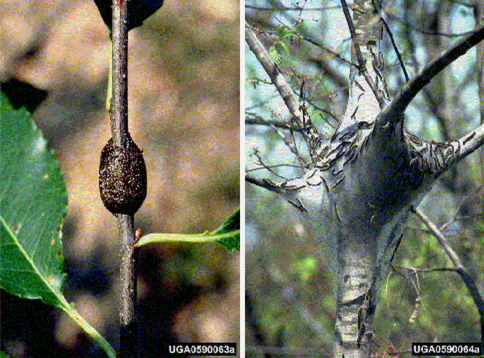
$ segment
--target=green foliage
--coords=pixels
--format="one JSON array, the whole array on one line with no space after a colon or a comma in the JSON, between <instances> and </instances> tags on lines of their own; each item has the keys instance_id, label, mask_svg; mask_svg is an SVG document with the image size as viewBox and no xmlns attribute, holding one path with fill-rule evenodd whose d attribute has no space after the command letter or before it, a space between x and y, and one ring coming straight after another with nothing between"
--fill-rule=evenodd
<instances>
[{"instance_id":1,"label":"green foliage","mask_svg":"<svg viewBox=\"0 0 484 358\"><path fill-rule=\"evenodd\" d=\"M292 265L291 270L293 274L298 280L304 284L307 284L310 279L317 273L318 268L318 264L317 260L313 257L309 256L303 256L296 258Z\"/></svg>"},{"instance_id":2,"label":"green foliage","mask_svg":"<svg viewBox=\"0 0 484 358\"><path fill-rule=\"evenodd\" d=\"M61 171L57 162L45 139L25 109L14 110L5 95L0 92L0 159L2 166L0 174L0 287L11 294L26 299L40 299L46 303L63 310L89 335L104 349L108 357L116 357L112 347L78 313L67 301L62 292L65 277L61 238L62 221L67 211L67 194Z\"/></svg>"},{"instance_id":3,"label":"green foliage","mask_svg":"<svg viewBox=\"0 0 484 358\"><path fill-rule=\"evenodd\" d=\"M240 251L240 209L237 209L235 213L230 216L220 227L210 234L211 236L216 237L220 237L215 241L218 243L230 252L234 250Z\"/></svg>"},{"instance_id":4,"label":"green foliage","mask_svg":"<svg viewBox=\"0 0 484 358\"><path fill-rule=\"evenodd\" d=\"M281 54L276 46L276 44L275 44L270 47L269 52L272 59L277 65L280 65L282 61L282 54Z\"/></svg>"},{"instance_id":5,"label":"green foliage","mask_svg":"<svg viewBox=\"0 0 484 358\"><path fill-rule=\"evenodd\" d=\"M176 242L203 243L208 242L216 242L222 246L230 252L234 250L240 251L240 209L236 209L238 210L228 218L219 228L212 232L207 232L200 234L170 234L158 233L145 235L137 242L137 248L151 243Z\"/></svg>"},{"instance_id":6,"label":"green foliage","mask_svg":"<svg viewBox=\"0 0 484 358\"><path fill-rule=\"evenodd\" d=\"M288 44L284 41L291 41L295 38L303 39L302 34L299 34L297 30L299 25L297 25L292 28L283 25L277 28L276 31L277 39L273 45L269 48L269 52L272 59L277 65L281 64L283 59L281 50L284 50L285 53L288 54L290 53Z\"/></svg>"},{"instance_id":7,"label":"green foliage","mask_svg":"<svg viewBox=\"0 0 484 358\"><path fill-rule=\"evenodd\" d=\"M1 115L0 128L1 133L0 148L2 167L0 178L0 259L2 263L0 267L0 286L8 292L21 298L38 299L57 307L62 306L60 298L64 280L61 230L62 220L67 210L67 193L60 169L42 134L32 121L28 112L24 109L16 111L11 107L6 96L0 94L0 111Z\"/></svg>"}]
</instances>

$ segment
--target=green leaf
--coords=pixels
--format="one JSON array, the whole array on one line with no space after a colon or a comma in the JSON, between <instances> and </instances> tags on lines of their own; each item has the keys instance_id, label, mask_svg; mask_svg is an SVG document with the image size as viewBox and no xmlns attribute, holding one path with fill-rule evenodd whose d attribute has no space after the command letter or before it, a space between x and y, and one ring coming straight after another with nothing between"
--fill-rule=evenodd
<instances>
[{"instance_id":1,"label":"green leaf","mask_svg":"<svg viewBox=\"0 0 484 358\"><path fill-rule=\"evenodd\" d=\"M278 44L285 50L286 54L289 54L289 49L286 43L282 41L281 41L276 44Z\"/></svg>"},{"instance_id":2,"label":"green leaf","mask_svg":"<svg viewBox=\"0 0 484 358\"><path fill-rule=\"evenodd\" d=\"M11 356L10 356L6 353L2 351L0 351L0 358L11 358Z\"/></svg>"},{"instance_id":3,"label":"green leaf","mask_svg":"<svg viewBox=\"0 0 484 358\"><path fill-rule=\"evenodd\" d=\"M221 245L230 252L236 249L236 250L240 251L240 209L236 209L238 210L228 218L219 228L212 232L207 232L200 234L169 234L159 233L149 234L141 237L136 246L139 247L152 243L178 242L199 243L215 242Z\"/></svg>"},{"instance_id":4,"label":"green leaf","mask_svg":"<svg viewBox=\"0 0 484 358\"><path fill-rule=\"evenodd\" d=\"M63 310L90 336L100 345L110 358L116 357L115 351L109 344L67 301L63 295L62 290L66 275L63 270L64 262L61 238L62 221L67 211L67 194L61 171L57 162L45 139L25 109L14 110L4 93L0 92L0 266L0 287L11 294L26 299L40 299L44 302Z\"/></svg>"},{"instance_id":5,"label":"green leaf","mask_svg":"<svg viewBox=\"0 0 484 358\"><path fill-rule=\"evenodd\" d=\"M274 45L269 48L270 58L279 66L282 60L282 57L279 51L275 45Z\"/></svg>"},{"instance_id":6,"label":"green leaf","mask_svg":"<svg viewBox=\"0 0 484 358\"><path fill-rule=\"evenodd\" d=\"M0 175L0 287L12 294L22 298L39 299L54 306L61 307L62 286L66 277L63 271L64 260L62 251L61 234L62 220L67 210L67 193L60 169L41 132L30 118L30 114L24 109L14 110L4 95L0 93L0 159L2 168Z\"/></svg>"},{"instance_id":7,"label":"green leaf","mask_svg":"<svg viewBox=\"0 0 484 358\"><path fill-rule=\"evenodd\" d=\"M219 228L210 234L211 235L216 236L223 235L222 237L216 240L217 242L231 252L235 249L240 251L240 209L237 209L235 213L230 216Z\"/></svg>"}]
</instances>

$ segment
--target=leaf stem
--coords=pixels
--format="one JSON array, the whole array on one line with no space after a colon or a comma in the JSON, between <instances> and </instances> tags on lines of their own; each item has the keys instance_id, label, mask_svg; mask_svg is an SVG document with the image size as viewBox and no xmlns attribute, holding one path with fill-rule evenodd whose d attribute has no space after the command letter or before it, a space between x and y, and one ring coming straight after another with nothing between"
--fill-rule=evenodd
<instances>
[{"instance_id":1,"label":"leaf stem","mask_svg":"<svg viewBox=\"0 0 484 358\"><path fill-rule=\"evenodd\" d=\"M235 230L235 231L213 235L208 233L204 234L163 234L165 233L150 234L143 236L140 240L136 245L136 247L144 246L151 243L172 242L202 243L212 242L216 242L219 240L239 234L240 234L240 230Z\"/></svg>"},{"instance_id":2,"label":"leaf stem","mask_svg":"<svg viewBox=\"0 0 484 358\"><path fill-rule=\"evenodd\" d=\"M101 335L66 301L62 295L61 303L62 303L60 308L66 312L93 340L100 346L109 358L116 358L116 353L110 344L106 341L102 335Z\"/></svg>"}]
</instances>

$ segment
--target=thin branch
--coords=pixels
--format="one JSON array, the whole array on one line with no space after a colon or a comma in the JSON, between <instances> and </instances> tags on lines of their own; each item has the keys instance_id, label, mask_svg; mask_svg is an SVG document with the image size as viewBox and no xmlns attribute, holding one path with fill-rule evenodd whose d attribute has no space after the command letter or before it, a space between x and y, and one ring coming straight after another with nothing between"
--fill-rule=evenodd
<instances>
[{"instance_id":1,"label":"thin branch","mask_svg":"<svg viewBox=\"0 0 484 358\"><path fill-rule=\"evenodd\" d=\"M328 115L338 122L339 125L340 121L336 116L335 114L334 114L330 111L316 104L311 100L307 99L306 101L312 106L316 109ZM333 128L335 127L331 125L327 119L326 122Z\"/></svg>"},{"instance_id":2,"label":"thin branch","mask_svg":"<svg viewBox=\"0 0 484 358\"><path fill-rule=\"evenodd\" d=\"M392 33L388 25L384 19L385 18L381 17L381 20L388 34L395 52L405 77L406 82L410 81L409 80L409 76L408 73L404 64L399 50L396 44Z\"/></svg>"},{"instance_id":3,"label":"thin branch","mask_svg":"<svg viewBox=\"0 0 484 358\"><path fill-rule=\"evenodd\" d=\"M246 117L245 122L246 125L254 125L269 126L278 128L286 130L291 130L290 126L286 123L274 120L266 120L259 116L255 114L251 113L246 113ZM292 130L296 132L300 132L303 130L299 127L293 127Z\"/></svg>"},{"instance_id":4,"label":"thin branch","mask_svg":"<svg viewBox=\"0 0 484 358\"><path fill-rule=\"evenodd\" d=\"M309 119L305 117L305 113L302 112L298 97L287 82L276 64L272 60L269 54L248 24L245 25L245 39L250 49L254 54L259 62L268 74L286 105L297 125L303 129L302 134L307 145L310 153L316 151L320 138L319 132Z\"/></svg>"},{"instance_id":5,"label":"thin branch","mask_svg":"<svg viewBox=\"0 0 484 358\"><path fill-rule=\"evenodd\" d=\"M259 11L324 11L329 10L338 9L342 6L335 6L319 7L305 8L301 6L291 7L259 7L251 5L245 5L245 8L248 9Z\"/></svg>"},{"instance_id":6,"label":"thin branch","mask_svg":"<svg viewBox=\"0 0 484 358\"><path fill-rule=\"evenodd\" d=\"M253 171L266 170L269 168L271 169L274 168L285 167L301 169L304 168L299 165L291 164L279 164L275 165L267 165L260 167L246 169L246 173L253 172Z\"/></svg>"},{"instance_id":7,"label":"thin branch","mask_svg":"<svg viewBox=\"0 0 484 358\"><path fill-rule=\"evenodd\" d=\"M285 134L276 127L269 123L268 122L268 126L270 126L273 131L283 140L283 142L296 157L298 159L302 166L307 167L307 162L301 155L298 150L296 141L293 134L292 127L292 123L289 127L290 132L291 136L291 140L288 139ZM277 115L272 111L271 109L272 115ZM304 132L302 132L303 134L304 136ZM261 163L262 165L262 160Z\"/></svg>"},{"instance_id":8,"label":"thin branch","mask_svg":"<svg viewBox=\"0 0 484 358\"><path fill-rule=\"evenodd\" d=\"M126 149L129 138L128 125L127 91L128 71L127 61L128 45L128 30L127 26L128 12L127 8L128 2L120 0L113 0L112 34L113 50L113 92L111 106L111 128L114 145ZM136 319L136 253L133 247L135 239L134 230L134 215L117 214L120 237L122 241L122 253L120 274L122 285L120 316L120 358L138 358L138 343Z\"/></svg>"},{"instance_id":9,"label":"thin branch","mask_svg":"<svg viewBox=\"0 0 484 358\"><path fill-rule=\"evenodd\" d=\"M459 151L455 156L455 163L461 160L467 156L475 151L483 145L484 145L484 123L482 125L470 133L465 135L459 139L451 143L458 145Z\"/></svg>"},{"instance_id":10,"label":"thin branch","mask_svg":"<svg viewBox=\"0 0 484 358\"><path fill-rule=\"evenodd\" d=\"M398 17L389 12L385 11L386 14L391 18L397 21L411 29L417 32L427 35L446 37L460 37L471 34L474 32L473 30L460 33L453 34L451 33L445 33L432 31L428 31L420 28L418 26L414 25L409 22Z\"/></svg>"},{"instance_id":11,"label":"thin branch","mask_svg":"<svg viewBox=\"0 0 484 358\"><path fill-rule=\"evenodd\" d=\"M471 200L474 195L478 196L481 195L484 197L484 185L483 185L467 195L461 200L458 206L455 214L454 217L444 224L438 230L443 231L450 225L454 222L462 220L473 219L473 218L477 219L479 217L484 216L484 212L479 214L471 215L465 215L459 216L458 213L462 211L463 206ZM483 194L480 194L481 190Z\"/></svg>"},{"instance_id":12,"label":"thin branch","mask_svg":"<svg viewBox=\"0 0 484 358\"><path fill-rule=\"evenodd\" d=\"M280 188L276 185L272 184L270 180L257 178L247 174L245 174L245 181L254 185L275 193L279 193L281 192Z\"/></svg>"},{"instance_id":13,"label":"thin branch","mask_svg":"<svg viewBox=\"0 0 484 358\"><path fill-rule=\"evenodd\" d=\"M439 242L456 268L462 268L464 267L457 254L453 250L450 246L447 240L441 231L437 227L419 208L413 210L414 212L429 229L433 236L436 237Z\"/></svg>"},{"instance_id":14,"label":"thin branch","mask_svg":"<svg viewBox=\"0 0 484 358\"><path fill-rule=\"evenodd\" d=\"M464 266L458 256L449 244L445 236L437 227L418 207L414 212L425 224L429 229L433 235L440 243L455 267L457 272L461 277L469 292L474 301L480 315L481 329L481 340L484 346L484 301L473 279Z\"/></svg>"},{"instance_id":15,"label":"thin branch","mask_svg":"<svg viewBox=\"0 0 484 358\"><path fill-rule=\"evenodd\" d=\"M271 166L265 164L262 159L259 152L257 150L254 154L258 161L258 164L261 165L262 168L267 170L275 176L276 176L284 180L286 180L286 178L281 175L280 175L271 169Z\"/></svg>"},{"instance_id":16,"label":"thin branch","mask_svg":"<svg viewBox=\"0 0 484 358\"><path fill-rule=\"evenodd\" d=\"M293 117L297 118L299 124L301 121L302 114L299 108L300 106L297 95L295 95L292 89L283 76L276 64L271 59L269 54L266 50L250 27L246 24L245 29L245 39L249 47L268 74L285 103L289 111Z\"/></svg>"},{"instance_id":17,"label":"thin branch","mask_svg":"<svg viewBox=\"0 0 484 358\"><path fill-rule=\"evenodd\" d=\"M422 69L419 74L410 80L399 92L388 106L382 110L378 120L380 127L384 127L388 123L394 121L399 121L402 117L403 113L410 103L425 86L442 70L458 58L466 53L470 49L484 39L484 26L481 26L471 34L461 39L455 43L438 57L433 60Z\"/></svg>"},{"instance_id":18,"label":"thin branch","mask_svg":"<svg viewBox=\"0 0 484 358\"><path fill-rule=\"evenodd\" d=\"M363 76L371 89L381 108L385 105L385 101L379 91L374 82L371 78L366 67L366 62L362 54L353 22L347 6L346 0L341 0L342 5L344 14L348 25L351 36L352 42L358 62L358 68L360 72Z\"/></svg>"},{"instance_id":19,"label":"thin branch","mask_svg":"<svg viewBox=\"0 0 484 358\"><path fill-rule=\"evenodd\" d=\"M120 315L120 347L119 358L138 358L138 338L136 314L136 307L137 285L136 283L138 250L134 247L135 243L134 226L134 215L123 215L119 214L118 217L120 235L123 241L121 258L120 273L122 286Z\"/></svg>"},{"instance_id":20,"label":"thin branch","mask_svg":"<svg viewBox=\"0 0 484 358\"><path fill-rule=\"evenodd\" d=\"M366 68L366 62L363 57L361 51L357 37L356 32L351 15L349 12L348 6L345 0L341 0L343 10L347 24L349 28L350 33L353 44L358 62L358 64L357 68L362 72L367 69Z\"/></svg>"},{"instance_id":21,"label":"thin branch","mask_svg":"<svg viewBox=\"0 0 484 358\"><path fill-rule=\"evenodd\" d=\"M447 222L440 227L439 230L443 231L450 225L455 222L463 220L476 219L476 220L479 218L484 218L484 213L480 213L482 214L467 215L459 216L457 215Z\"/></svg>"},{"instance_id":22,"label":"thin branch","mask_svg":"<svg viewBox=\"0 0 484 358\"><path fill-rule=\"evenodd\" d=\"M401 272L398 272L397 268L405 272L404 276L405 276L410 273L416 275L419 273L424 273L445 272L457 272L459 271L455 268L446 267L436 268L418 268L403 266L397 265L393 265L392 263L392 268L395 272L399 273Z\"/></svg>"},{"instance_id":23,"label":"thin branch","mask_svg":"<svg viewBox=\"0 0 484 358\"><path fill-rule=\"evenodd\" d=\"M341 61L354 67L358 69L360 69L358 65L348 60L338 53L324 45L319 43L316 41L309 38L304 37L303 39L308 42L316 46L321 48Z\"/></svg>"}]
</instances>

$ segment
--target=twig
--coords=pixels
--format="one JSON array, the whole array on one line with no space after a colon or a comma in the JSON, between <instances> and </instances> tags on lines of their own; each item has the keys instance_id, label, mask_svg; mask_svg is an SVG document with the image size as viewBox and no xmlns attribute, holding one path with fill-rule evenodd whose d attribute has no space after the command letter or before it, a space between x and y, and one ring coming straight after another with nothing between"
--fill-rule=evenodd
<instances>
[{"instance_id":1,"label":"twig","mask_svg":"<svg viewBox=\"0 0 484 358\"><path fill-rule=\"evenodd\" d=\"M119 147L126 148L128 134L127 99L127 84L128 80L127 75L128 74L127 63L128 35L126 23L127 15L127 2L120 0L113 0L112 44L113 56L112 60L113 70L113 94L111 100L111 128L114 145Z\"/></svg>"},{"instance_id":2,"label":"twig","mask_svg":"<svg viewBox=\"0 0 484 358\"><path fill-rule=\"evenodd\" d=\"M138 250L134 247L135 243L134 234L134 215L118 215L119 227L119 231L123 241L122 248L122 253L120 269L122 288L121 297L120 320L120 349L119 358L134 358L138 357L138 337L136 315L136 303L137 287L136 283Z\"/></svg>"},{"instance_id":3,"label":"twig","mask_svg":"<svg viewBox=\"0 0 484 358\"><path fill-rule=\"evenodd\" d=\"M358 62L358 68L361 74L365 79L373 93L379 104L382 109L385 104L385 102L382 96L376 87L374 82L370 76L366 67L366 62L363 57L354 25L351 16L349 12L348 7L346 0L341 0L343 10L349 29L351 36L352 42Z\"/></svg>"},{"instance_id":4,"label":"twig","mask_svg":"<svg viewBox=\"0 0 484 358\"><path fill-rule=\"evenodd\" d=\"M307 167L307 162L301 155L297 147L297 143L294 137L294 133L292 129L293 125L291 124L289 127L290 134L292 139L288 139L283 132L276 127L269 123L268 124L275 133L282 139L284 143L288 148L296 157L300 163L302 167ZM276 112L271 110L272 114L277 117L277 113Z\"/></svg>"},{"instance_id":5,"label":"twig","mask_svg":"<svg viewBox=\"0 0 484 358\"><path fill-rule=\"evenodd\" d=\"M128 72L127 59L128 47L127 8L128 2L121 0L113 0L112 40L113 44L113 92L111 106L111 128L113 141L116 146L126 149L129 137L128 126L127 90ZM136 320L136 253L133 247L135 239L134 230L134 215L118 214L119 235L122 241L122 253L120 274L122 285L120 316L120 358L138 358L138 344Z\"/></svg>"},{"instance_id":6,"label":"twig","mask_svg":"<svg viewBox=\"0 0 484 358\"><path fill-rule=\"evenodd\" d=\"M245 25L245 39L250 49L271 79L292 116L295 120L299 127L303 128L302 134L306 143L309 145L319 138L319 133L312 123L308 120L304 126L303 115L301 110L297 95L295 95L292 89L285 79L277 65L271 59L269 54L248 24Z\"/></svg>"},{"instance_id":7,"label":"twig","mask_svg":"<svg viewBox=\"0 0 484 358\"><path fill-rule=\"evenodd\" d=\"M326 114L327 114L339 123L339 119L337 118L335 114L334 114L330 111L316 104L311 100L307 99L306 101L316 109ZM328 120L325 121L333 128L335 128L334 126L330 124Z\"/></svg>"},{"instance_id":8,"label":"twig","mask_svg":"<svg viewBox=\"0 0 484 358\"><path fill-rule=\"evenodd\" d=\"M250 27L246 24L245 29L245 39L249 47L263 67L283 99L292 116L297 118L299 123L301 120L302 115L299 109L299 102L291 87L288 84L275 63L271 60L270 56Z\"/></svg>"},{"instance_id":9,"label":"twig","mask_svg":"<svg viewBox=\"0 0 484 358\"><path fill-rule=\"evenodd\" d=\"M447 33L431 31L428 31L420 28L415 25L411 24L409 21L402 19L395 15L387 11L385 11L386 14L391 18L392 18L398 22L417 32L427 35L439 36L444 37L461 37L469 34L473 32L474 31L468 31L460 33Z\"/></svg>"},{"instance_id":10,"label":"twig","mask_svg":"<svg viewBox=\"0 0 484 358\"><path fill-rule=\"evenodd\" d=\"M257 159L262 168L267 170L275 176L276 176L284 180L286 180L286 178L280 175L271 169L271 166L265 164L262 159L259 152L257 151L253 153L255 154L254 155Z\"/></svg>"},{"instance_id":11,"label":"twig","mask_svg":"<svg viewBox=\"0 0 484 358\"><path fill-rule=\"evenodd\" d=\"M255 125L268 126L280 128L286 130L291 130L291 128L288 124L280 122L281 121L271 120L266 120L259 116L255 114L250 113L246 113L246 117L245 122L246 125ZM292 130L296 132L300 132L302 131L300 127L293 127Z\"/></svg>"},{"instance_id":12,"label":"twig","mask_svg":"<svg viewBox=\"0 0 484 358\"><path fill-rule=\"evenodd\" d=\"M245 5L245 9L250 9L258 11L273 11L271 12L278 11L324 11L328 10L337 9L341 7L339 6L333 6L319 7L305 8L301 6L291 7L259 7L251 5Z\"/></svg>"},{"instance_id":13,"label":"twig","mask_svg":"<svg viewBox=\"0 0 484 358\"><path fill-rule=\"evenodd\" d=\"M430 62L413 78L404 86L389 105L383 109L379 117L379 127L382 127L389 122L398 121L403 118L401 115L416 96L437 74L459 57L463 55L470 49L484 39L484 27L482 25L471 34L463 38L456 42L439 56Z\"/></svg>"},{"instance_id":14,"label":"twig","mask_svg":"<svg viewBox=\"0 0 484 358\"><path fill-rule=\"evenodd\" d=\"M346 20L348 26L355 51L355 52L358 62L357 68L362 72L366 69L365 62L366 62L363 57L359 45L357 37L356 32L351 16L350 12L349 14L348 6L345 0L341 0L343 10Z\"/></svg>"},{"instance_id":15,"label":"twig","mask_svg":"<svg viewBox=\"0 0 484 358\"><path fill-rule=\"evenodd\" d=\"M277 186L272 184L266 179L261 179L245 174L245 179L247 182L257 186L268 190L275 193L281 193L281 189Z\"/></svg>"},{"instance_id":16,"label":"twig","mask_svg":"<svg viewBox=\"0 0 484 358\"><path fill-rule=\"evenodd\" d=\"M381 17L381 20L388 34L395 52L396 54L404 75L406 82L410 81L409 80L409 76L408 73L404 64L400 53L397 46L396 45L393 35L388 25L384 19L385 18Z\"/></svg>"},{"instance_id":17,"label":"twig","mask_svg":"<svg viewBox=\"0 0 484 358\"><path fill-rule=\"evenodd\" d=\"M274 168L285 167L287 167L300 169L304 168L299 165L289 164L278 164L276 165L266 165L261 167L257 167L248 169L246 169L246 173L247 173L260 170L266 170Z\"/></svg>"},{"instance_id":18,"label":"twig","mask_svg":"<svg viewBox=\"0 0 484 358\"><path fill-rule=\"evenodd\" d=\"M418 207L414 212L425 224L433 235L440 243L455 267L457 272L461 277L469 292L474 301L480 315L481 329L481 340L484 346L484 301L473 279L464 266L458 256L449 244L446 238L443 234L437 227Z\"/></svg>"},{"instance_id":19,"label":"twig","mask_svg":"<svg viewBox=\"0 0 484 358\"><path fill-rule=\"evenodd\" d=\"M455 268L446 267L434 268L425 268L423 269L404 266L396 265L392 265L392 267L398 274L397 268L403 270L401 271L410 272L414 274L423 273L446 272L457 272L459 271Z\"/></svg>"},{"instance_id":20,"label":"twig","mask_svg":"<svg viewBox=\"0 0 484 358\"><path fill-rule=\"evenodd\" d=\"M360 67L356 64L345 58L341 55L335 51L322 44L321 44L316 41L309 38L304 37L303 39L308 42L316 46L321 48L327 52L341 61L352 66L356 68Z\"/></svg>"}]
</instances>

